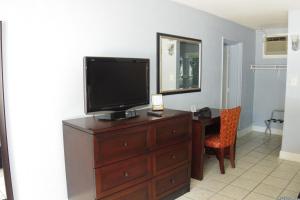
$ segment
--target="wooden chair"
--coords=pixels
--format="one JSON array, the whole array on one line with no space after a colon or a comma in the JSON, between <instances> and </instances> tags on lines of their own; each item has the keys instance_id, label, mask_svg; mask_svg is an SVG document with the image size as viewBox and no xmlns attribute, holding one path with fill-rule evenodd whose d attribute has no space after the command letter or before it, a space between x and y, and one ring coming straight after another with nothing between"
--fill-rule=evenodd
<instances>
[{"instance_id":1,"label":"wooden chair","mask_svg":"<svg viewBox=\"0 0 300 200\"><path fill-rule=\"evenodd\" d=\"M231 164L232 168L235 168L235 143L237 131L237 129L239 121L241 109L241 107L237 107L235 108L222 110L220 114L221 122L220 132L217 134L210 135L205 138L205 147L211 148L215 150L216 156L219 161L220 169L221 173L223 174L225 173L224 162L224 154L226 148L228 149L229 147L229 157Z\"/></svg>"}]
</instances>

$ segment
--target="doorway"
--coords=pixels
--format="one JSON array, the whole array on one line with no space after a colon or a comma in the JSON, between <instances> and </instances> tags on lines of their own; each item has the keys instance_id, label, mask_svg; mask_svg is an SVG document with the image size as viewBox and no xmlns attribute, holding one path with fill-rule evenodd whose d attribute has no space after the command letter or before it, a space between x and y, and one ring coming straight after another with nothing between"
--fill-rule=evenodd
<instances>
[{"instance_id":1,"label":"doorway","mask_svg":"<svg viewBox=\"0 0 300 200\"><path fill-rule=\"evenodd\" d=\"M241 104L242 73L243 55L243 44L240 42L229 40L222 37L222 62L221 75L222 79L221 84L221 103L220 108L231 108L242 105Z\"/></svg>"}]
</instances>

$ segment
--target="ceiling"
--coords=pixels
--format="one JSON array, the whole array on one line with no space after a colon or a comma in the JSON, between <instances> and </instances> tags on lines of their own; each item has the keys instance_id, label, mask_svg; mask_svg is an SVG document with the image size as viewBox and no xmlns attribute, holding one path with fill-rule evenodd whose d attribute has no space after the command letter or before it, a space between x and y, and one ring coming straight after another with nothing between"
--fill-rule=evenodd
<instances>
[{"instance_id":1,"label":"ceiling","mask_svg":"<svg viewBox=\"0 0 300 200\"><path fill-rule=\"evenodd\" d=\"M255 29L278 28L282 28L287 27L288 21L288 9L300 9L300 0L173 0L173 1L195 8L218 16L235 22L242 25Z\"/></svg>"}]
</instances>

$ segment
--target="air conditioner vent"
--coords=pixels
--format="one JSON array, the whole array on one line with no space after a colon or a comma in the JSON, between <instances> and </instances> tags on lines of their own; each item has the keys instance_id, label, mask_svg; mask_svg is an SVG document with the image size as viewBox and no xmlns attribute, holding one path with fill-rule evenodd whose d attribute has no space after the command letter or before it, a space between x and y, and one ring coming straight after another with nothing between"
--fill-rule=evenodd
<instances>
[{"instance_id":1,"label":"air conditioner vent","mask_svg":"<svg viewBox=\"0 0 300 200\"><path fill-rule=\"evenodd\" d=\"M286 57L287 53L287 44L288 37L286 36L282 36L265 36L264 43L264 57Z\"/></svg>"}]
</instances>

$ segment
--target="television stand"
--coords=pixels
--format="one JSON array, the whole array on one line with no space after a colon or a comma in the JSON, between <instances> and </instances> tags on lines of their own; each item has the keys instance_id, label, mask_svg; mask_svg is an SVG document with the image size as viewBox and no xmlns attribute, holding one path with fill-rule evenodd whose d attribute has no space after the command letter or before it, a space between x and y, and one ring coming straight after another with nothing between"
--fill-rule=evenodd
<instances>
[{"instance_id":1,"label":"television stand","mask_svg":"<svg viewBox=\"0 0 300 200\"><path fill-rule=\"evenodd\" d=\"M118 111L110 113L108 113L97 115L94 117L98 120L104 120L113 121L117 120L128 119L138 117L138 115L136 111L137 110L124 110L122 111Z\"/></svg>"}]
</instances>

